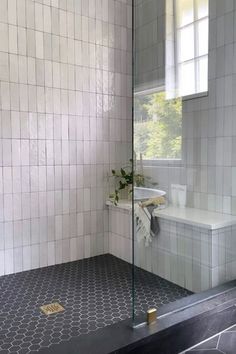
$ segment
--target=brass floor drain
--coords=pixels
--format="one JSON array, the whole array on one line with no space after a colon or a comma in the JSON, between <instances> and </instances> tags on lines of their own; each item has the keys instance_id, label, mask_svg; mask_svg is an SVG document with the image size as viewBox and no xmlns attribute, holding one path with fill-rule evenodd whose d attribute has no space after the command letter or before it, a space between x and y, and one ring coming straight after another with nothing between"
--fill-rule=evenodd
<instances>
[{"instance_id":1,"label":"brass floor drain","mask_svg":"<svg viewBox=\"0 0 236 354\"><path fill-rule=\"evenodd\" d=\"M41 306L40 308L42 312L46 315L57 314L55 313L63 312L65 310L58 302L54 302L56 303L53 303Z\"/></svg>"}]
</instances>

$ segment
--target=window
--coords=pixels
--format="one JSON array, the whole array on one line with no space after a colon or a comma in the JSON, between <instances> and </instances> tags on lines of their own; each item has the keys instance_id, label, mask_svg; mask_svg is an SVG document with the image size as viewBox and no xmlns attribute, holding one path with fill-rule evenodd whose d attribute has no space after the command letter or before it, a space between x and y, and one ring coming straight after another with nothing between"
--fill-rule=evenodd
<instances>
[{"instance_id":1,"label":"window","mask_svg":"<svg viewBox=\"0 0 236 354\"><path fill-rule=\"evenodd\" d=\"M162 66L157 67L153 74L145 77L146 81L146 85L136 92L134 101L135 105L134 139L135 151L138 159L142 155L143 160L155 160L159 161L180 160L182 157L182 97L197 94L208 91L208 31L209 21L208 17L209 13L208 4L209 0L169 0L167 5L172 4L168 8L166 15L166 19L165 48L165 59ZM162 78L153 85L153 78L156 72ZM156 58L153 54L158 52L150 51L150 58Z\"/></svg>"},{"instance_id":2,"label":"window","mask_svg":"<svg viewBox=\"0 0 236 354\"><path fill-rule=\"evenodd\" d=\"M138 160L141 154L144 160L172 160L181 158L182 142L182 102L181 98L167 99L165 92L155 92L153 93L146 93L135 95L135 113L134 136L134 147Z\"/></svg>"},{"instance_id":3,"label":"window","mask_svg":"<svg viewBox=\"0 0 236 354\"><path fill-rule=\"evenodd\" d=\"M175 0L175 13L176 35L176 61L177 83L179 94L180 96L184 96L204 92L208 90L208 10L208 0Z\"/></svg>"}]
</instances>

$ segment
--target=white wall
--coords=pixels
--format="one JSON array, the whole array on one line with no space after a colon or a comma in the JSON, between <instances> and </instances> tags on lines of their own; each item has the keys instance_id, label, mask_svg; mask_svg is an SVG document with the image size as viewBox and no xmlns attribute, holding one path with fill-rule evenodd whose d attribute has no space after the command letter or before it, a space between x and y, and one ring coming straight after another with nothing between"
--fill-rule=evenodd
<instances>
[{"instance_id":1,"label":"white wall","mask_svg":"<svg viewBox=\"0 0 236 354\"><path fill-rule=\"evenodd\" d=\"M108 218L105 203L108 188L105 176L111 168L127 161L129 154L131 135L131 0L0 0L0 275L70 261L103 253L108 251Z\"/></svg>"}]
</instances>

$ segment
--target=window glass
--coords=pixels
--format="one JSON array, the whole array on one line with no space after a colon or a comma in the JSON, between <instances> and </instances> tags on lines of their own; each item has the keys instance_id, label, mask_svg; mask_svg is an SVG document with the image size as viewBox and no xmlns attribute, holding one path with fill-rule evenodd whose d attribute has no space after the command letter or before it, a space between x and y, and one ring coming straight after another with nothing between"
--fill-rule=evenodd
<instances>
[{"instance_id":1,"label":"window glass","mask_svg":"<svg viewBox=\"0 0 236 354\"><path fill-rule=\"evenodd\" d=\"M198 80L197 84L197 88L198 92L202 92L207 91L208 87L208 61L207 56L200 58L197 62L197 70L198 76L197 80Z\"/></svg>"},{"instance_id":2,"label":"window glass","mask_svg":"<svg viewBox=\"0 0 236 354\"><path fill-rule=\"evenodd\" d=\"M208 19L203 19L205 20L198 21L197 25L196 23L197 29L197 55L199 56L206 55L208 52Z\"/></svg>"},{"instance_id":3,"label":"window glass","mask_svg":"<svg viewBox=\"0 0 236 354\"><path fill-rule=\"evenodd\" d=\"M193 9L194 7L193 0L178 0L176 1L177 19L177 26L180 27L181 27L193 22L194 20L194 13Z\"/></svg>"},{"instance_id":4,"label":"window glass","mask_svg":"<svg viewBox=\"0 0 236 354\"><path fill-rule=\"evenodd\" d=\"M181 96L189 95L195 93L195 65L194 61L189 61L191 62L187 62L180 65L179 72L179 88Z\"/></svg>"},{"instance_id":5,"label":"window glass","mask_svg":"<svg viewBox=\"0 0 236 354\"><path fill-rule=\"evenodd\" d=\"M184 96L203 92L208 90L208 46L209 38L208 0L176 0L176 51L177 59L176 68L178 81L177 84L179 95Z\"/></svg>"},{"instance_id":6,"label":"window glass","mask_svg":"<svg viewBox=\"0 0 236 354\"><path fill-rule=\"evenodd\" d=\"M181 62L195 58L194 57L194 43L193 39L194 35L194 26L192 25L188 25L190 26L185 27L178 32L179 39L178 54L178 61Z\"/></svg>"},{"instance_id":7,"label":"window glass","mask_svg":"<svg viewBox=\"0 0 236 354\"><path fill-rule=\"evenodd\" d=\"M196 7L197 13L196 15L197 19L202 19L200 18L207 17L208 15L208 0L195 0L196 2Z\"/></svg>"}]
</instances>

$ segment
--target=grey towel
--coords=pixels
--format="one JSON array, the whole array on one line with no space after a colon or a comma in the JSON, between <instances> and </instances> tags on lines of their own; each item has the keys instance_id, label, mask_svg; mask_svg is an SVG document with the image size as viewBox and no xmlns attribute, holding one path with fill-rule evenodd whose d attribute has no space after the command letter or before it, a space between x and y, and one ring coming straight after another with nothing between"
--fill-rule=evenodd
<instances>
[{"instance_id":1,"label":"grey towel","mask_svg":"<svg viewBox=\"0 0 236 354\"><path fill-rule=\"evenodd\" d=\"M155 210L156 206L152 205L147 206L147 208L150 215L150 228L151 236L153 237L157 236L160 230L159 221L158 222L158 217L154 216L153 215L153 211Z\"/></svg>"}]
</instances>

